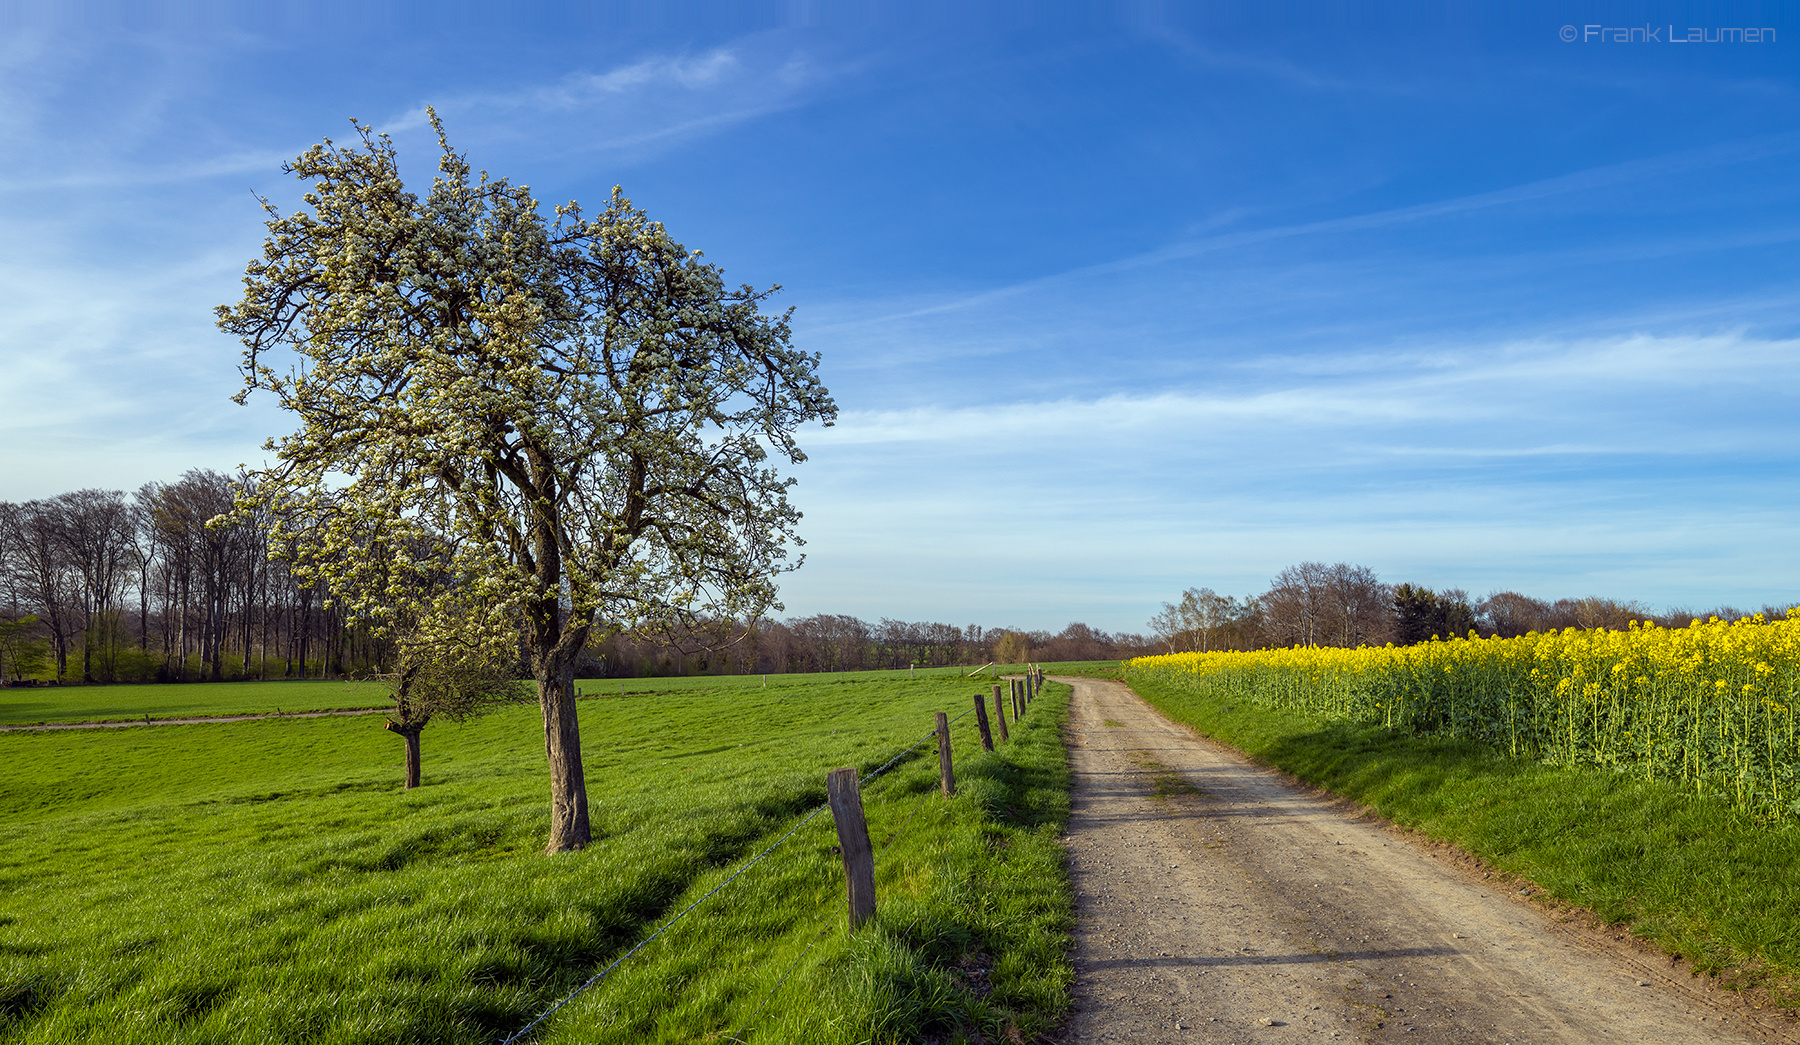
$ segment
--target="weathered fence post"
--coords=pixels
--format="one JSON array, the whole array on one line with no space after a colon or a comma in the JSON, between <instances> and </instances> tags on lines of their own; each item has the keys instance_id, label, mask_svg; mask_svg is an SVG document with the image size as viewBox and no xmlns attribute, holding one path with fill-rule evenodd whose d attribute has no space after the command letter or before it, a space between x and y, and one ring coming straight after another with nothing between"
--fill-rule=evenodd
<instances>
[{"instance_id":1,"label":"weathered fence post","mask_svg":"<svg viewBox=\"0 0 1800 1045\"><path fill-rule=\"evenodd\" d=\"M977 722L982 743L984 750L990 751L994 750L994 745L987 715L984 704L985 695L979 692L974 695L974 709L977 716Z\"/></svg>"},{"instance_id":2,"label":"weathered fence post","mask_svg":"<svg viewBox=\"0 0 1800 1045\"><path fill-rule=\"evenodd\" d=\"M1002 699L1002 687L997 683L993 688L993 702L999 737L1000 742L1009 742L1008 729L1004 706Z\"/></svg>"},{"instance_id":3,"label":"weathered fence post","mask_svg":"<svg viewBox=\"0 0 1800 1045\"><path fill-rule=\"evenodd\" d=\"M858 768L844 767L828 773L828 800L836 825L840 850L846 874L849 924L852 932L875 913L875 895L873 871L873 855L860 795Z\"/></svg>"},{"instance_id":4,"label":"weathered fence post","mask_svg":"<svg viewBox=\"0 0 1800 1045\"><path fill-rule=\"evenodd\" d=\"M954 795L955 788L949 726L946 712L937 712L936 717L936 725L940 765L942 794L946 799Z\"/></svg>"}]
</instances>

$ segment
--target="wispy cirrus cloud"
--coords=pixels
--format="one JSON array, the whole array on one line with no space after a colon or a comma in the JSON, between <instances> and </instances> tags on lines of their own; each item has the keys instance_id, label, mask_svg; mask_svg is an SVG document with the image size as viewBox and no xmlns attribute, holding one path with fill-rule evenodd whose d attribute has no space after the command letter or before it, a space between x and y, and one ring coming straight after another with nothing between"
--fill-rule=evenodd
<instances>
[{"instance_id":1,"label":"wispy cirrus cloud","mask_svg":"<svg viewBox=\"0 0 1800 1045\"><path fill-rule=\"evenodd\" d=\"M639 159L702 135L806 104L818 87L844 72L786 41L782 34L765 34L703 51L651 54L599 71L571 71L551 82L454 95L428 103L451 125L459 141L501 142L555 156L605 152ZM379 128L397 135L418 130L427 124L425 102L390 120Z\"/></svg>"},{"instance_id":2,"label":"wispy cirrus cloud","mask_svg":"<svg viewBox=\"0 0 1800 1045\"><path fill-rule=\"evenodd\" d=\"M1736 331L1707 336L1630 336L1492 344L1456 343L1432 351L1248 360L1229 383L1092 397L1014 400L968 407L930 406L896 410L846 410L837 426L813 437L822 446L952 445L976 456L1010 456L1055 447L1060 459L1143 459L1143 447L1155 445L1155 460L1250 455L1264 464L1294 452L1293 464L1311 469L1375 455L1426 455L1439 457L1694 456L1751 452L1773 435L1793 431L1791 388L1800 388L1800 340L1755 338ZM1681 417L1679 430L1668 425L1672 413Z\"/></svg>"}]
</instances>

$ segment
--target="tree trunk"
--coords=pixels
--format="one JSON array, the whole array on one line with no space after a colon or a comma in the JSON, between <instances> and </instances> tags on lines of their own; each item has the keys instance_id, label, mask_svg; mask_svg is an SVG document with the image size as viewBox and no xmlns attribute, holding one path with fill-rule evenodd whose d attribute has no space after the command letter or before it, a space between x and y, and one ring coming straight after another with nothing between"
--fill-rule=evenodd
<instances>
[{"instance_id":1,"label":"tree trunk","mask_svg":"<svg viewBox=\"0 0 1800 1045\"><path fill-rule=\"evenodd\" d=\"M551 831L545 852L552 853L583 849L591 839L573 681L574 662L571 656L556 663L539 666L535 673L544 723L547 760L551 775L552 803Z\"/></svg>"},{"instance_id":2,"label":"tree trunk","mask_svg":"<svg viewBox=\"0 0 1800 1045\"><path fill-rule=\"evenodd\" d=\"M404 789L412 789L420 786L421 777L420 760L420 744L419 740L424 724L402 726L395 723L390 719L385 724L384 728L401 736L405 743L405 776Z\"/></svg>"}]
</instances>

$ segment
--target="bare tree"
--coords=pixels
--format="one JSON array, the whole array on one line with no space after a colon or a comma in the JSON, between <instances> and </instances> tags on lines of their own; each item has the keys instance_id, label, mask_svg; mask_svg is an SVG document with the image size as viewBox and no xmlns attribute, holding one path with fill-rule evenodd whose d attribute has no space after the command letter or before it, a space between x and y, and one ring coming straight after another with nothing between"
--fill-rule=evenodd
<instances>
[{"instance_id":1,"label":"bare tree","mask_svg":"<svg viewBox=\"0 0 1800 1045\"><path fill-rule=\"evenodd\" d=\"M1044 661L1086 661L1115 659L1118 649L1112 636L1081 622L1072 622L1061 632L1053 636L1045 636L1035 641L1037 658Z\"/></svg>"},{"instance_id":2,"label":"bare tree","mask_svg":"<svg viewBox=\"0 0 1800 1045\"><path fill-rule=\"evenodd\" d=\"M1278 645L1351 647L1386 642L1391 630L1393 592L1370 568L1344 563L1328 565L1317 562L1304 562L1283 570L1259 600L1270 637Z\"/></svg>"},{"instance_id":3,"label":"bare tree","mask_svg":"<svg viewBox=\"0 0 1800 1045\"><path fill-rule=\"evenodd\" d=\"M1385 643L1391 633L1392 607L1392 588L1381 582L1373 570L1365 566L1338 563L1326 569L1326 602L1329 616L1325 644L1346 648Z\"/></svg>"},{"instance_id":4,"label":"bare tree","mask_svg":"<svg viewBox=\"0 0 1800 1045\"><path fill-rule=\"evenodd\" d=\"M1271 636L1277 644L1289 646L1319 646L1327 624L1327 566L1323 563L1308 561L1284 569L1273 580L1270 588L1260 599Z\"/></svg>"},{"instance_id":5,"label":"bare tree","mask_svg":"<svg viewBox=\"0 0 1800 1045\"><path fill-rule=\"evenodd\" d=\"M224 678L223 657L232 611L241 599L247 549L255 544L247 536L248 521L209 527L209 522L234 510L234 485L230 477L210 470L192 469L175 484L146 484L139 495L164 556L159 579L166 607L164 621L168 668L173 678L185 679L189 655L198 654L202 667L213 682Z\"/></svg>"},{"instance_id":6,"label":"bare tree","mask_svg":"<svg viewBox=\"0 0 1800 1045\"><path fill-rule=\"evenodd\" d=\"M1636 601L1621 602L1610 598L1592 596L1575 600L1575 614L1577 626L1584 629L1605 628L1616 630L1625 630L1633 620L1643 620L1651 615L1647 607Z\"/></svg>"},{"instance_id":7,"label":"bare tree","mask_svg":"<svg viewBox=\"0 0 1800 1045\"><path fill-rule=\"evenodd\" d=\"M1175 604L1164 602L1160 610L1147 623L1153 638L1171 654L1181 651L1186 628L1179 607Z\"/></svg>"},{"instance_id":8,"label":"bare tree","mask_svg":"<svg viewBox=\"0 0 1800 1045\"><path fill-rule=\"evenodd\" d=\"M103 663L102 673L109 681L114 677L120 642L116 605L130 582L130 569L135 551L136 519L122 492L86 489L60 495L49 502L54 513L55 531L78 583L78 606L82 619L82 676L85 681L95 681L94 657L98 652Z\"/></svg>"},{"instance_id":9,"label":"bare tree","mask_svg":"<svg viewBox=\"0 0 1800 1045\"><path fill-rule=\"evenodd\" d=\"M55 677L59 682L66 678L70 651L80 614L80 597L77 576L60 533L61 516L54 502L38 500L18 505L9 513L12 525L12 581L25 602L37 610L48 630L55 657Z\"/></svg>"},{"instance_id":10,"label":"bare tree","mask_svg":"<svg viewBox=\"0 0 1800 1045\"><path fill-rule=\"evenodd\" d=\"M1522 636L1533 630L1541 630L1550 608L1549 603L1512 591L1498 591L1485 596L1476 606L1476 615L1483 626L1489 633L1505 638Z\"/></svg>"}]
</instances>

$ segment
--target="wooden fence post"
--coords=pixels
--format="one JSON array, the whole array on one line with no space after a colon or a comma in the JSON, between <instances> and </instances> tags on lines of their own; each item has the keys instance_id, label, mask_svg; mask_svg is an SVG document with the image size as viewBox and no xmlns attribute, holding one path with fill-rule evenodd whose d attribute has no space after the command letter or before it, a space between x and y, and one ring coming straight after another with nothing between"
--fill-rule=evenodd
<instances>
[{"instance_id":1,"label":"wooden fence post","mask_svg":"<svg viewBox=\"0 0 1800 1045\"><path fill-rule=\"evenodd\" d=\"M974 696L974 709L977 716L977 722L982 743L984 750L991 751L995 749L990 728L990 724L984 706L984 694L978 692Z\"/></svg>"},{"instance_id":2,"label":"wooden fence post","mask_svg":"<svg viewBox=\"0 0 1800 1045\"><path fill-rule=\"evenodd\" d=\"M944 798L950 798L955 792L954 776L948 719L946 713L939 711L936 715L936 724L941 776L941 789Z\"/></svg>"},{"instance_id":3,"label":"wooden fence post","mask_svg":"<svg viewBox=\"0 0 1800 1045\"><path fill-rule=\"evenodd\" d=\"M1009 697L1015 722L1021 716L1021 703L1020 692L1022 684L1021 680L1009 680Z\"/></svg>"},{"instance_id":4,"label":"wooden fence post","mask_svg":"<svg viewBox=\"0 0 1800 1045\"><path fill-rule=\"evenodd\" d=\"M1002 695L1002 687L996 683L993 688L993 702L999 737L1000 742L1009 742L1009 736Z\"/></svg>"},{"instance_id":5,"label":"wooden fence post","mask_svg":"<svg viewBox=\"0 0 1800 1045\"><path fill-rule=\"evenodd\" d=\"M844 767L828 773L828 800L836 824L840 850L846 874L849 925L852 932L875 913L875 894L873 872L873 855L860 795L858 768Z\"/></svg>"}]
</instances>

